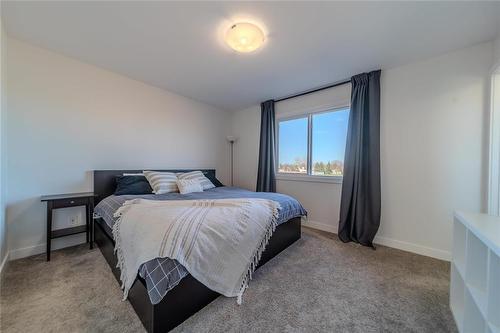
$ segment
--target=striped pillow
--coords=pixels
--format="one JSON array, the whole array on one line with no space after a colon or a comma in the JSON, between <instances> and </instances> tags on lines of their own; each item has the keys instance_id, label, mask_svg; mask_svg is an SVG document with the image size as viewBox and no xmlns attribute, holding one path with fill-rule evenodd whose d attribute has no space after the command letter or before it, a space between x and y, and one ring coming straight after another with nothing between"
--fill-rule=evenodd
<instances>
[{"instance_id":1,"label":"striped pillow","mask_svg":"<svg viewBox=\"0 0 500 333\"><path fill-rule=\"evenodd\" d=\"M203 188L200 182L196 180L180 179L177 180L177 185L180 193L182 194L186 194L194 192L203 192Z\"/></svg>"},{"instance_id":2,"label":"striped pillow","mask_svg":"<svg viewBox=\"0 0 500 333\"><path fill-rule=\"evenodd\" d=\"M157 194L161 194L174 192L178 192L177 183L177 177L175 173L169 172L143 171L144 175L153 189L153 193Z\"/></svg>"},{"instance_id":3,"label":"striped pillow","mask_svg":"<svg viewBox=\"0 0 500 333\"><path fill-rule=\"evenodd\" d=\"M204 176L203 172L199 171L194 171L190 172L182 173L177 173L177 175L178 179L183 180L187 179L188 180L195 180L199 182L202 186L204 191L205 190L210 189L215 187L215 186L208 178Z\"/></svg>"}]
</instances>

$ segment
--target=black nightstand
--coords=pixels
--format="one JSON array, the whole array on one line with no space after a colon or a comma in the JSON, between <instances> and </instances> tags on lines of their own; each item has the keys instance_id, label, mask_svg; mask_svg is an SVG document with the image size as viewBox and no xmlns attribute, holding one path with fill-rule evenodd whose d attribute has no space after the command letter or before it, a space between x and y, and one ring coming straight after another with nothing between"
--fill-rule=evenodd
<instances>
[{"instance_id":1,"label":"black nightstand","mask_svg":"<svg viewBox=\"0 0 500 333\"><path fill-rule=\"evenodd\" d=\"M86 192L84 193L77 193L54 195L48 195L40 197L42 202L47 202L47 241L46 249L47 261L50 261L51 241L52 239L71 235L85 232L87 243L90 243L90 249L93 249L93 225L92 221L93 217L94 201L95 196L93 192ZM55 209L71 207L75 207L76 206L86 206L86 225L79 226L55 230L52 230L52 210Z\"/></svg>"}]
</instances>

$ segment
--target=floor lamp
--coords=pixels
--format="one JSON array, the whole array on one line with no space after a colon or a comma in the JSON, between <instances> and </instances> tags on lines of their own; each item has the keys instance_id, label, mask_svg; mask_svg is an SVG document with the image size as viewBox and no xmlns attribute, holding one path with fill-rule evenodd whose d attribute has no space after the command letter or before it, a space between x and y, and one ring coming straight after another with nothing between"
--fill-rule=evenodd
<instances>
[{"instance_id":1,"label":"floor lamp","mask_svg":"<svg viewBox=\"0 0 500 333\"><path fill-rule=\"evenodd\" d=\"M234 184L233 181L233 177L234 173L233 166L234 160L233 162L234 151L233 153L234 145L235 141L236 143L237 138L233 136L227 136L226 138L228 142L229 142L231 146L230 159L231 178L231 186L235 185Z\"/></svg>"}]
</instances>

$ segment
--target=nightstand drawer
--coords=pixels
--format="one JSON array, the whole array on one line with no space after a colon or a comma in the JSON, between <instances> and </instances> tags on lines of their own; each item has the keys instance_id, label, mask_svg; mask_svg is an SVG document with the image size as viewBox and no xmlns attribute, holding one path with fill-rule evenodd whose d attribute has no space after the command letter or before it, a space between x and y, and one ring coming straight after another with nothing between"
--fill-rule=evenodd
<instances>
[{"instance_id":1,"label":"nightstand drawer","mask_svg":"<svg viewBox=\"0 0 500 333\"><path fill-rule=\"evenodd\" d=\"M88 198L74 198L70 199L66 199L54 200L53 203L53 208L60 208L78 206L87 205L88 203Z\"/></svg>"}]
</instances>

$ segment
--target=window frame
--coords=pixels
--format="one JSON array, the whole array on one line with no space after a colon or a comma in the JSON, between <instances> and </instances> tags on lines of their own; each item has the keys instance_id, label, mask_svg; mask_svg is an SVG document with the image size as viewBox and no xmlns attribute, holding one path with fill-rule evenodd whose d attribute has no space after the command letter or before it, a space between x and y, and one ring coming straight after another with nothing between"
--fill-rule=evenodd
<instances>
[{"instance_id":1,"label":"window frame","mask_svg":"<svg viewBox=\"0 0 500 333\"><path fill-rule=\"evenodd\" d=\"M341 105L343 106L326 107L319 110L311 111L291 116L287 116L277 117L276 122L276 151L275 170L276 180L293 181L317 182L320 183L331 183L342 184L343 180L343 176L335 176L313 175L312 173L313 137L312 139L313 131L313 116L320 114L334 112L349 109L350 113L350 105ZM279 139L280 138L279 134L280 122L298 119L302 119L307 117L307 150L306 165L307 173L305 174L279 172L279 148L280 144Z\"/></svg>"}]
</instances>

